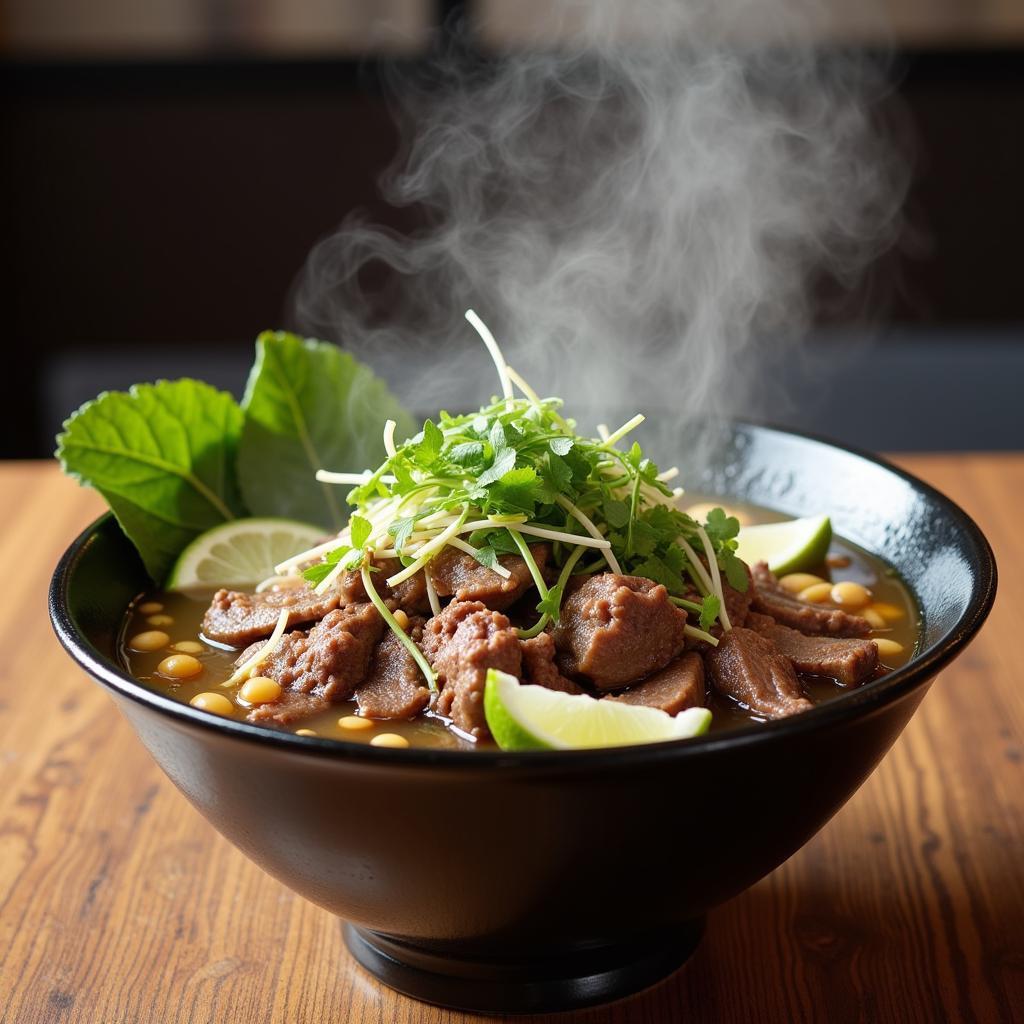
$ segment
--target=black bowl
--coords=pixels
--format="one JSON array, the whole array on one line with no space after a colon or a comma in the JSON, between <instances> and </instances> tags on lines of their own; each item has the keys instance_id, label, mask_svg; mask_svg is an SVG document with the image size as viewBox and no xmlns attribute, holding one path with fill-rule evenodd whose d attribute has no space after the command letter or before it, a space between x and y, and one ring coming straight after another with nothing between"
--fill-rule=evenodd
<instances>
[{"instance_id":1,"label":"black bowl","mask_svg":"<svg viewBox=\"0 0 1024 1024\"><path fill-rule=\"evenodd\" d=\"M383 748L295 736L205 714L134 682L114 657L115 643L125 607L149 582L133 549L108 515L92 525L68 548L51 581L50 612L59 639L78 664L105 686L167 776L216 828L285 885L346 920L346 938L357 960L389 985L423 1000L471 1010L521 1012L576 1007L624 995L651 983L681 964L699 939L703 915L780 865L830 819L871 772L907 723L937 672L964 648L984 621L994 599L997 573L991 550L975 524L958 507L927 485L877 459L795 434L746 423L720 428L699 446L710 470L689 469L689 487L800 515L828 510L839 533L888 560L912 588L924 614L920 653L905 668L799 716L743 732L649 746L588 751L520 754Z\"/></svg>"}]
</instances>

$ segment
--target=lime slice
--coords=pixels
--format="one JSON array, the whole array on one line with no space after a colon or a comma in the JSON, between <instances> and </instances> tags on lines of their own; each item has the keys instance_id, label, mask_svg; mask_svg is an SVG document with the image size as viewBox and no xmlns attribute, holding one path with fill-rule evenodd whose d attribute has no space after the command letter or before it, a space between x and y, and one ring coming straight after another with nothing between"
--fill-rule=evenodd
<instances>
[{"instance_id":1,"label":"lime slice","mask_svg":"<svg viewBox=\"0 0 1024 1024\"><path fill-rule=\"evenodd\" d=\"M181 590L200 587L223 586L251 586L274 574L274 565L315 545L325 536L324 528L279 518L244 518L231 521L203 533L188 545L178 558L167 583L168 589Z\"/></svg>"},{"instance_id":2,"label":"lime slice","mask_svg":"<svg viewBox=\"0 0 1024 1024\"><path fill-rule=\"evenodd\" d=\"M828 515L795 519L783 522L742 527L739 534L737 556L749 565L765 560L774 574L781 575L813 568L821 564L827 554L832 535L830 520Z\"/></svg>"},{"instance_id":3,"label":"lime slice","mask_svg":"<svg viewBox=\"0 0 1024 1024\"><path fill-rule=\"evenodd\" d=\"M491 669L487 672L484 705L487 722L499 747L504 750L569 749L620 746L687 738L705 733L711 721L711 711L701 708L685 710L674 717L656 709L596 699L587 695L572 695L533 685L523 685L512 675Z\"/></svg>"}]
</instances>

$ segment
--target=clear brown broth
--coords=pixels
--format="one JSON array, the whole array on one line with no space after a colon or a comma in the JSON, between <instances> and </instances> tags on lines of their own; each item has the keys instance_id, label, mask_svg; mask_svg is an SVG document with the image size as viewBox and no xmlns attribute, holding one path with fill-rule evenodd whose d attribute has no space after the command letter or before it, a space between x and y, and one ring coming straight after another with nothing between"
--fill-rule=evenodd
<instances>
[{"instance_id":1,"label":"clear brown broth","mask_svg":"<svg viewBox=\"0 0 1024 1024\"><path fill-rule=\"evenodd\" d=\"M119 656L132 676L152 689L186 703L201 692L219 692L231 698L233 691L219 687L234 671L238 651L216 645L201 636L201 620L213 594L212 590L186 593L155 590L139 596L127 612L120 635ZM812 572L834 582L848 580L863 584L872 592L874 600L894 605L904 613L900 620L871 635L895 640L904 647L901 655L885 660L883 671L892 671L911 660L920 638L920 614L907 586L885 562L844 539L834 536L829 555L849 558L849 564L840 568L819 567ZM356 703L349 700L285 728L291 731L312 730L320 737L364 743L383 733L400 734L411 746L456 749L478 749L493 746L488 742L472 743L448 727L444 720L425 715L411 721L376 721L371 729L352 731L339 725L339 719L357 714ZM153 652L130 651L127 640L138 633L159 628L170 636L170 646L182 641L201 641L204 651L196 655L204 668L198 676L178 681L159 674L157 665L174 650L166 648ZM733 700L712 692L707 703L713 714L712 732L753 727L764 720ZM802 682L808 697L816 704L841 695L847 689L832 679L803 675ZM769 510L732 504L731 509L744 514L750 522L771 522L787 518ZM148 615L141 612L138 606L154 601L162 605L160 615L170 616L174 623L158 627L147 622ZM244 720L249 707L235 703L230 717Z\"/></svg>"}]
</instances>

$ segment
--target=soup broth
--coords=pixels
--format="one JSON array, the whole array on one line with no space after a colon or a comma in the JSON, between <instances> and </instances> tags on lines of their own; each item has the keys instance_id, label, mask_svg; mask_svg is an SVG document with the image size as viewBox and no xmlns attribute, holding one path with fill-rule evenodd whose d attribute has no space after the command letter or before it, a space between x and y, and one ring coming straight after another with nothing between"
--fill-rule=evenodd
<instances>
[{"instance_id":1,"label":"soup broth","mask_svg":"<svg viewBox=\"0 0 1024 1024\"><path fill-rule=\"evenodd\" d=\"M214 589L184 593L157 590L140 596L128 610L119 639L119 656L132 676L147 686L185 703L202 693L220 693L231 703L226 717L244 720L251 706L241 701L232 689L220 687L233 673L239 652L211 642L200 633L202 620ZM879 675L897 669L913 658L920 634L919 612L905 583L883 561L842 538L833 538L827 562L812 572L831 582L852 581L870 589L875 605L885 611L885 625L872 631L871 638L895 641L901 650L887 644L886 654L881 651ZM367 744L384 734L398 734L412 746L456 749L493 748L491 741L470 741L448 726L446 722L427 713L411 721L358 719L355 700L333 705L330 709L283 728L300 734ZM751 728L764 720L742 705L711 690L707 705L713 713L711 732ZM834 698L848 689L830 678L801 675L806 696L815 704ZM188 678L176 679L159 670L162 662L177 653L198 659L202 671ZM778 521L784 517L766 510L733 506L729 509L748 523ZM159 634L150 641L155 649L139 650L133 640L145 633Z\"/></svg>"}]
</instances>

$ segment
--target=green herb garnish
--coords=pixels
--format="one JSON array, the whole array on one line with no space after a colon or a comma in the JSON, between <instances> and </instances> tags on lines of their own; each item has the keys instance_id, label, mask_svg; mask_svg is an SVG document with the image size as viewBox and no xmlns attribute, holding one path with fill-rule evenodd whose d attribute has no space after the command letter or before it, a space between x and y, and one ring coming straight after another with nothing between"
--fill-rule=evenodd
<instances>
[{"instance_id":1,"label":"green herb garnish","mask_svg":"<svg viewBox=\"0 0 1024 1024\"><path fill-rule=\"evenodd\" d=\"M320 479L355 485L346 498L358 514L360 526L341 532L339 548L304 574L323 591L346 569L346 552L367 547L378 558L400 558L403 566L385 582L394 587L425 567L449 543L472 555L481 565L507 576L501 557L516 553L526 561L539 597L537 622L519 635L534 636L559 617L561 602L571 574L606 567L616 572L645 576L664 584L676 601L696 616L700 626L687 626L692 635L715 643L709 631L716 622L730 629L724 605L722 577L739 590L746 590L746 573L735 555L738 521L716 508L703 526L675 506L681 492L667 486L675 471L662 474L636 442L625 452L616 444L644 420L638 415L604 439L584 437L561 413L560 399L539 397L507 366L490 335L471 311L466 317L480 330L496 364L504 393L476 412L459 416L444 412L402 443L394 444L394 424L385 427L389 457L371 473L320 473ZM559 581L548 588L528 545L541 540L552 541ZM580 569L583 555L589 552L599 559ZM514 397L511 381L516 380L525 397Z\"/></svg>"}]
</instances>

